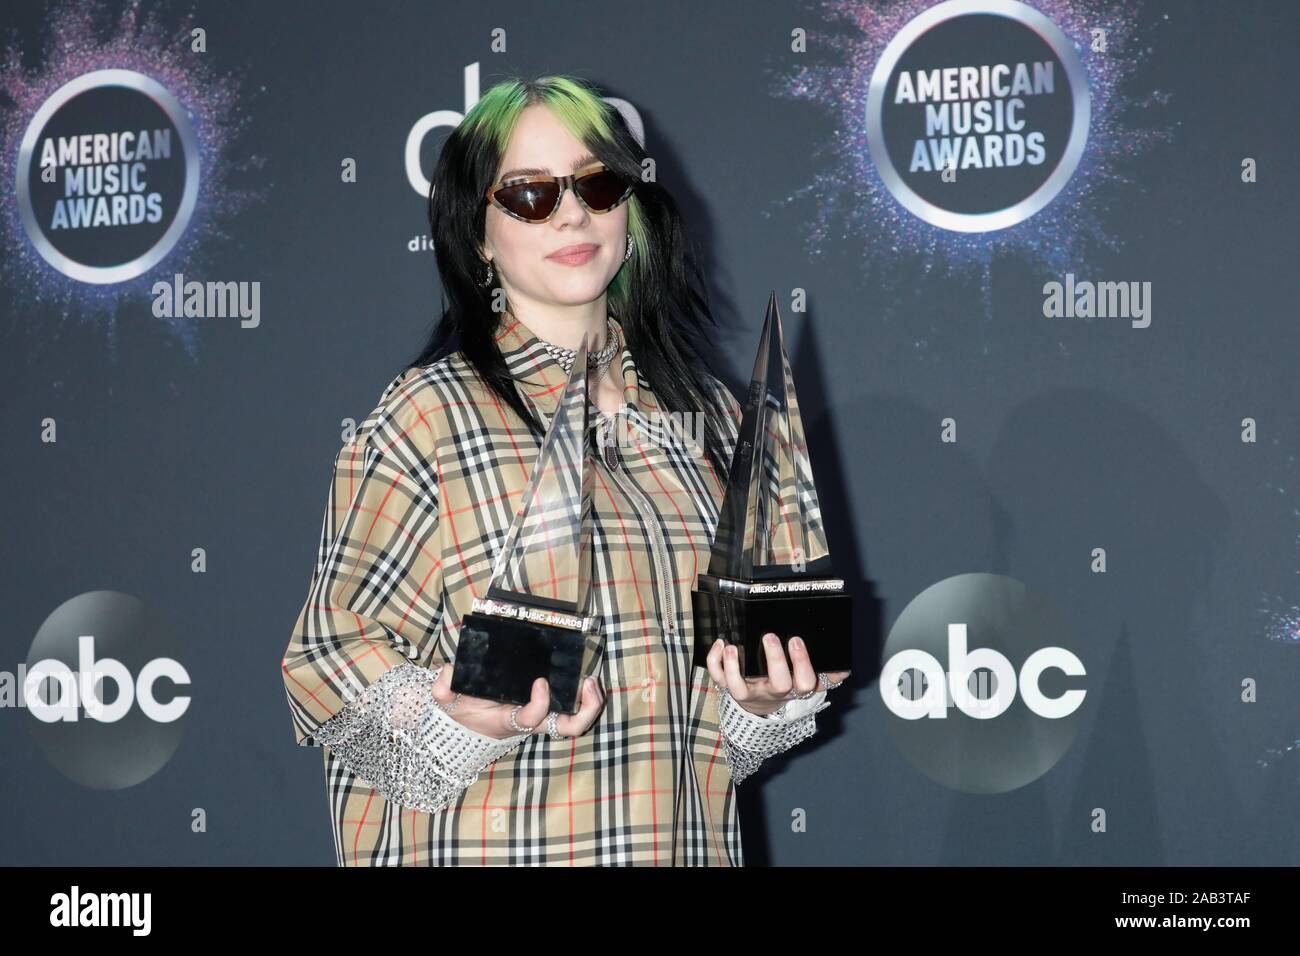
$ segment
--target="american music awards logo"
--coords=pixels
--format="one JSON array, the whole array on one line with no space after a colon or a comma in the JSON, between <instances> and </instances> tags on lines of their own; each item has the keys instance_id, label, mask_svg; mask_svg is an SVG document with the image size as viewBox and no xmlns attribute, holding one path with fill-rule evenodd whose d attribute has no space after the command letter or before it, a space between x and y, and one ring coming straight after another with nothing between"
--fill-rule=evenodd
<instances>
[{"instance_id":1,"label":"american music awards logo","mask_svg":"<svg viewBox=\"0 0 1300 956\"><path fill-rule=\"evenodd\" d=\"M15 323L9 331L16 338L48 341L62 321L88 314L108 323L110 352L117 315L143 305L160 321L157 327L195 353L198 339L192 309L155 309L158 282L181 287L181 277L203 277L182 286L211 287L206 254L232 235L229 220L267 197L272 184L260 171L266 160L243 141L260 89L244 90L243 67L230 71L207 48L207 32L194 15L113 3L55 1L43 18L41 34L13 41L33 48L0 64L0 169L9 186L0 205L0 237L7 254L0 258L0 282L19 311L40 310L42 319ZM21 349L26 343L14 341L4 347Z\"/></svg>"},{"instance_id":2,"label":"american music awards logo","mask_svg":"<svg viewBox=\"0 0 1300 956\"><path fill-rule=\"evenodd\" d=\"M1140 0L1122 4L1098 0L822 0L823 23L793 30L791 67L776 79L771 92L779 98L805 102L827 114L827 136L809 150L817 159L809 179L773 201L773 210L798 215L810 259L838 250L851 254L881 322L904 317L914 325L917 355L924 356L933 337L946 340L947 326L925 326L907 311L915 293L915 264L926 276L974 279L986 321L992 318L992 272L995 259L1012 256L1049 278L1089 274L1090 257L1126 244L1107 214L1129 191L1140 188L1127 167L1153 147L1176 140L1176 124L1165 111L1172 94L1136 80L1173 14L1145 15Z\"/></svg>"},{"instance_id":3,"label":"american music awards logo","mask_svg":"<svg viewBox=\"0 0 1300 956\"><path fill-rule=\"evenodd\" d=\"M83 74L57 90L35 114L19 147L15 193L23 226L34 248L53 268L75 280L92 283L118 283L146 273L173 249L192 217L199 192L200 170L197 141L188 116L171 92L149 76L129 69L105 69Z\"/></svg>"},{"instance_id":4,"label":"american music awards logo","mask_svg":"<svg viewBox=\"0 0 1300 956\"><path fill-rule=\"evenodd\" d=\"M1052 21L1033 8L1014 0L952 0L929 9L909 22L883 51L871 78L866 111L866 132L871 155L887 188L902 205L923 220L946 229L969 232L1002 229L1037 213L1060 192L1079 164L1089 134L1090 102L1087 78L1072 43Z\"/></svg>"}]
</instances>

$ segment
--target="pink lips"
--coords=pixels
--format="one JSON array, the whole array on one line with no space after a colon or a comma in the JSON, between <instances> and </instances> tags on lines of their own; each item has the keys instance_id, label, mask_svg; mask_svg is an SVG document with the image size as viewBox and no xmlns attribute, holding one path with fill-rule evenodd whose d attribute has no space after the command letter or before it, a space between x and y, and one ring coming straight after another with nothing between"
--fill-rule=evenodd
<instances>
[{"instance_id":1,"label":"pink lips","mask_svg":"<svg viewBox=\"0 0 1300 956\"><path fill-rule=\"evenodd\" d=\"M591 260L595 254L598 246L590 243L583 243L564 247L549 255L545 258L567 265L581 265Z\"/></svg>"}]
</instances>

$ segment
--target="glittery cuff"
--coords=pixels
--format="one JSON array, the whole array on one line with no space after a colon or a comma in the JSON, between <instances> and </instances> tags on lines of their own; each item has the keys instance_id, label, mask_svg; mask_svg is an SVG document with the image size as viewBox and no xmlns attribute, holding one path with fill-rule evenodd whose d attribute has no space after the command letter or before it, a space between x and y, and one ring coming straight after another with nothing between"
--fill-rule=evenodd
<instances>
[{"instance_id":1,"label":"glittery cuff","mask_svg":"<svg viewBox=\"0 0 1300 956\"><path fill-rule=\"evenodd\" d=\"M749 776L769 757L787 750L816 733L815 714L829 706L826 689L820 690L807 699L793 699L786 703L783 715L758 716L741 706L724 686L714 683L719 695L720 725L727 759L732 773L732 782L736 785Z\"/></svg>"},{"instance_id":2,"label":"glittery cuff","mask_svg":"<svg viewBox=\"0 0 1300 956\"><path fill-rule=\"evenodd\" d=\"M317 729L312 736L341 760L359 778L398 805L428 813L443 809L477 780L480 771L522 743L528 733L501 739L481 734L453 719L433 698L431 688L440 671L409 663L390 669Z\"/></svg>"}]
</instances>

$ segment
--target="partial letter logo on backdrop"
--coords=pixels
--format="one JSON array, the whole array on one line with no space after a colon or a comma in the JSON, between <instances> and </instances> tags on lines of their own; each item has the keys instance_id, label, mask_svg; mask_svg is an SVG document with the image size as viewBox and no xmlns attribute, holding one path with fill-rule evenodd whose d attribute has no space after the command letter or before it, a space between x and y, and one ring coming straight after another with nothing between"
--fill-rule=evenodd
<instances>
[{"instance_id":1,"label":"partial letter logo on backdrop","mask_svg":"<svg viewBox=\"0 0 1300 956\"><path fill-rule=\"evenodd\" d=\"M463 71L463 113L452 109L435 110L419 118L408 133L404 149L404 166L408 182L412 189L422 197L427 197L432 184L424 173L421 163L421 147L426 136L437 128L455 128L480 99L480 66L477 61L466 66ZM645 144L644 124L636 108L626 100L606 97L605 101L618 110L624 117L633 135L641 145Z\"/></svg>"}]
</instances>

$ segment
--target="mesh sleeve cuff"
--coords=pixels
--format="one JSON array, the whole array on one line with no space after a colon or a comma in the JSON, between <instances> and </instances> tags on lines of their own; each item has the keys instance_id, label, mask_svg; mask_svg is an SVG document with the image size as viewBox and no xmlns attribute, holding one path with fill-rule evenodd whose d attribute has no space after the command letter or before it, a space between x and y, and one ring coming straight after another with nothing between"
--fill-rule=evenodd
<instances>
[{"instance_id":1,"label":"mesh sleeve cuff","mask_svg":"<svg viewBox=\"0 0 1300 956\"><path fill-rule=\"evenodd\" d=\"M751 774L769 757L789 749L816 733L815 714L829 706L826 690L821 690L806 699L791 699L782 709L782 713L762 716L751 713L738 703L724 686L714 684L719 694L720 727L733 782L737 785Z\"/></svg>"},{"instance_id":2,"label":"mesh sleeve cuff","mask_svg":"<svg viewBox=\"0 0 1300 956\"><path fill-rule=\"evenodd\" d=\"M434 699L431 688L441 669L409 663L393 667L330 718L313 735L321 745L328 747L354 774L396 804L429 813L443 809L476 781L480 771L521 744L529 733L500 739L476 732L450 717Z\"/></svg>"}]
</instances>

